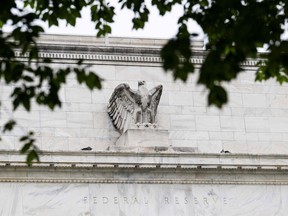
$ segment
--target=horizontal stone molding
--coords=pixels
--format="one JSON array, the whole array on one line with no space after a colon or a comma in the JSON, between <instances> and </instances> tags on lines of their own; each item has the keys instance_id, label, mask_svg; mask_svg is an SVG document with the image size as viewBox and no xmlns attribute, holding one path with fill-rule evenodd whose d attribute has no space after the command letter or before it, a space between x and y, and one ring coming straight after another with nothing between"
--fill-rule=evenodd
<instances>
[{"instance_id":1,"label":"horizontal stone molding","mask_svg":"<svg viewBox=\"0 0 288 216\"><path fill-rule=\"evenodd\" d=\"M40 157L41 163L35 163L30 166L25 163L25 156L16 151L0 151L0 182L31 183L88 183L121 184L208 184L213 185L220 184L243 185L288 185L288 155L261 155L239 154L215 154L155 152L153 153L127 152L42 152Z\"/></svg>"},{"instance_id":2,"label":"horizontal stone molding","mask_svg":"<svg viewBox=\"0 0 288 216\"><path fill-rule=\"evenodd\" d=\"M74 53L68 53L46 52L40 52L39 55L40 58L50 58L54 60L52 61L67 60L85 60L85 63L92 63L103 62L116 63L121 62L128 63L126 62L133 63L158 63L158 64L163 62L162 58L157 56L150 56L128 55L112 55L96 54ZM195 57L197 58L192 58L191 61L193 64L197 64L201 65L203 62L203 58L199 58ZM27 54L22 55L20 52L16 51L15 56L24 60L30 56Z\"/></svg>"},{"instance_id":3,"label":"horizontal stone molding","mask_svg":"<svg viewBox=\"0 0 288 216\"><path fill-rule=\"evenodd\" d=\"M133 63L163 63L163 61L161 57L157 56L150 56L128 55L122 54L114 55L97 54L77 53L73 53L51 52L40 52L39 55L40 58L50 58L54 60L54 61L61 60L85 60L85 63L96 63L100 61L102 62L102 61L111 63L112 62L116 63L121 62L128 63L126 62ZM257 67L258 61L256 60L249 60L245 61L241 64L242 66L251 67ZM198 65L202 65L204 61L204 58L195 56L196 57L191 58L191 62L194 64ZM16 51L15 56L24 60L30 56L27 54L22 55L20 52Z\"/></svg>"},{"instance_id":4,"label":"horizontal stone molding","mask_svg":"<svg viewBox=\"0 0 288 216\"><path fill-rule=\"evenodd\" d=\"M206 179L184 180L161 180L163 179L155 180L130 180L108 179L84 179L86 178L78 179L31 179L25 178L27 179L15 178L0 178L0 182L4 182L25 183L86 183L109 184L204 184L215 185L219 184L242 185L288 185L288 181L282 180L283 181L271 180L264 180L260 181L254 180L230 180Z\"/></svg>"},{"instance_id":5,"label":"horizontal stone molding","mask_svg":"<svg viewBox=\"0 0 288 216\"><path fill-rule=\"evenodd\" d=\"M83 59L87 63L94 63L105 62L117 64L125 63L140 64L162 63L163 61L160 55L161 48L168 40L156 39L126 38L109 37L105 38L98 38L91 36L55 35L47 35L43 34L38 40L39 54L39 58L50 58L57 62L60 60L78 60ZM198 41L192 41L191 45L191 49L193 53L191 60L192 63L198 66L203 64L205 56L207 52L204 48L204 41L200 40ZM248 59L242 63L242 66L249 67L258 67L257 65L258 59ZM15 56L26 61L30 54L21 54L20 50L15 50Z\"/></svg>"},{"instance_id":6,"label":"horizontal stone molding","mask_svg":"<svg viewBox=\"0 0 288 216\"><path fill-rule=\"evenodd\" d=\"M288 155L262 155L240 154L211 154L189 153L161 152L141 153L143 152L112 152L106 151L104 152L42 152L40 157L41 161L40 163L35 163L30 166L46 168L47 167L52 167L85 168L118 168L127 169L131 168L136 169L156 169L154 168L163 169L218 169L259 170L274 170L283 171L288 170ZM25 161L25 156L20 154L16 151L0 151L0 167L24 167L28 166Z\"/></svg>"}]
</instances>

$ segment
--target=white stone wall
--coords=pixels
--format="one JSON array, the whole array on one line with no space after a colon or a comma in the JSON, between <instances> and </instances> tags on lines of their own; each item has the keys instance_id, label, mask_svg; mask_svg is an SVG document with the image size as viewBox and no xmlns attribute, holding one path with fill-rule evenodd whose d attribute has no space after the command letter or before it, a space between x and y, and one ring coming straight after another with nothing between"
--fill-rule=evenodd
<instances>
[{"instance_id":1,"label":"white stone wall","mask_svg":"<svg viewBox=\"0 0 288 216\"><path fill-rule=\"evenodd\" d=\"M134 184L67 184L60 183L56 184L34 184L0 183L0 193L8 195L0 197L1 204L0 211L3 215L15 215L20 216L33 215L54 216L69 215L73 216L80 215L87 215L91 216L104 215L123 215L132 216L136 215L143 216L150 215L154 216L179 215L189 215L193 216L202 215L216 215L227 216L236 215L255 216L286 215L288 210L287 206L288 202L287 197L288 188L287 185L268 185L264 187L261 185L211 185L160 184L156 185Z\"/></svg>"},{"instance_id":2,"label":"white stone wall","mask_svg":"<svg viewBox=\"0 0 288 216\"><path fill-rule=\"evenodd\" d=\"M174 147L193 147L195 152L218 153L223 149L228 150L233 153L274 154L288 154L288 86L279 84L273 81L269 81L262 83L254 83L255 67L247 67L237 80L227 85L229 92L229 104L220 110L214 107L207 107L207 93L203 87L196 86L197 74L191 75L186 83L173 80L171 73L164 73L160 64L143 63L139 64L126 62L118 63L98 63L92 64L91 69L105 79L102 90L89 91L85 86L79 85L73 76L69 77L67 84L62 88L60 93L63 104L61 109L57 108L53 113L45 107L32 106L32 110L29 114L21 108L17 112L12 113L9 98L11 87L0 84L0 98L2 102L0 117L1 125L10 118L15 118L20 125L10 133L2 134L0 149L8 150L19 149L22 144L18 142L18 138L30 130L34 130L37 140L37 144L42 150L57 151L77 151L84 147L90 146L95 150L106 150L109 146L114 145L120 134L114 128L106 111L107 103L115 87L119 84L124 82L129 84L132 88L137 89L137 81L146 80L149 89L161 83L164 88L157 115L159 127L169 130L169 138ZM63 67L65 63L53 64L54 68Z\"/></svg>"}]
</instances>

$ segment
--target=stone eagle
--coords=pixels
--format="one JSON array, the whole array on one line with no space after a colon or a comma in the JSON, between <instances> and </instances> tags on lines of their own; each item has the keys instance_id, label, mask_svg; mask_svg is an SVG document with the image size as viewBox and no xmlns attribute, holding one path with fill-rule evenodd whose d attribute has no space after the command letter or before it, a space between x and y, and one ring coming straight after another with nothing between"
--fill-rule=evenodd
<instances>
[{"instance_id":1,"label":"stone eagle","mask_svg":"<svg viewBox=\"0 0 288 216\"><path fill-rule=\"evenodd\" d=\"M138 90L132 90L128 84L124 83L121 84L116 87L109 101L108 108L108 113L111 118L114 125L121 133L124 133L128 128L131 123L139 125L143 124L146 125L152 124L156 125L155 118L157 113L157 109L163 89L162 85L159 85L150 90L147 89L145 81L138 81Z\"/></svg>"}]
</instances>

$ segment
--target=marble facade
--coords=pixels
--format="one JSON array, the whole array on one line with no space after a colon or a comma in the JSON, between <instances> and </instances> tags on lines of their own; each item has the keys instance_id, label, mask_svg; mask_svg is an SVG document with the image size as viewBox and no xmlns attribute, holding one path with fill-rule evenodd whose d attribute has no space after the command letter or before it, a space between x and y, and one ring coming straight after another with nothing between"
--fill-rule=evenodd
<instances>
[{"instance_id":1,"label":"marble facade","mask_svg":"<svg viewBox=\"0 0 288 216\"><path fill-rule=\"evenodd\" d=\"M197 73L191 75L186 83L174 81L171 73L165 73L161 67L159 49L166 41L157 39L113 38L99 38L84 36L43 35L39 42L42 57L50 57L54 59L53 68L59 68L75 64L78 59L82 59L90 66L90 70L94 71L104 79L102 91L90 91L84 86L78 84L73 75L68 77L67 84L61 89L62 109L58 108L53 112L43 107L33 104L30 114L21 108L13 113L9 98L12 87L0 83L0 99L2 103L0 111L0 124L14 117L20 125L12 132L1 135L0 150L0 215L14 216L47 215L132 215L184 215L207 216L253 215L257 216L286 215L288 211L288 174L288 86L279 84L272 80L262 83L255 83L256 60L248 60L243 63L244 72L240 74L238 79L228 84L229 102L222 110L207 106L205 88L196 85ZM157 113L157 129L149 137L149 131L133 131L116 144L120 134L114 127L107 112L107 103L116 86L124 82L136 89L138 80L146 80L148 89L158 85L163 85L163 90ZM41 162L28 167L25 163L25 157L17 152L22 144L18 142L19 137L32 129L36 134L37 144L42 151ZM203 61L203 42L197 41L192 44L194 54L193 61L197 70ZM92 147L92 151L84 152L80 150L88 146ZM26 62L27 58L16 52L17 56ZM220 153L222 149L232 152L228 154Z\"/></svg>"},{"instance_id":2,"label":"marble facade","mask_svg":"<svg viewBox=\"0 0 288 216\"><path fill-rule=\"evenodd\" d=\"M196 152L211 153L219 153L223 148L235 153L270 154L288 153L288 119L287 85L280 86L276 81L270 80L266 82L254 82L254 74L257 69L255 61L249 60L242 65L246 72L241 73L238 79L227 84L229 95L229 103L221 110L211 107L207 107L206 90L201 86L196 85L197 73L191 75L186 83L179 81L174 82L171 73L164 73L158 53L163 40L144 39L110 38L108 42L90 37L46 35L40 40L45 51L41 52L42 57L48 56L56 59L53 68L59 68L75 63L75 59L83 58L93 71L101 76L105 80L101 91L90 91L84 86L77 83L74 76L69 76L66 84L61 90L60 95L63 102L62 108L52 112L48 109L33 104L31 114L20 108L16 113L11 112L11 106L9 98L11 87L1 84L0 89L0 98L3 104L0 113L0 122L2 123L13 117L17 119L21 126L9 134L1 135L4 141L0 149L5 150L16 150L20 148L18 138L28 130L32 130L36 132L38 146L44 151L58 151L65 148L71 151L76 151L88 145L98 150L105 150L109 146L114 145L119 135L118 131L114 129L107 114L107 104L114 89L117 85L124 82L129 84L132 89L137 89L137 81L146 80L149 89L161 84L163 85L163 93L159 106L157 119L159 127L169 131L169 138L173 146L184 147L194 147ZM196 68L200 67L203 57L202 42L195 42L194 47L195 58L192 59Z\"/></svg>"},{"instance_id":3,"label":"marble facade","mask_svg":"<svg viewBox=\"0 0 288 216\"><path fill-rule=\"evenodd\" d=\"M204 215L217 215L226 216L239 215L252 216L275 215L285 215L288 210L288 200L287 199L288 187L282 185L265 187L257 185L244 186L222 185L167 185L163 184L159 185L128 184L54 184L36 184L0 183L0 193L11 194L8 199L2 196L0 199L1 203L0 212L3 215L15 215L19 216L30 215L56 216L67 215L89 215L93 216L102 215L138 215L140 216L153 215L163 216L168 215L189 215L193 216Z\"/></svg>"}]
</instances>

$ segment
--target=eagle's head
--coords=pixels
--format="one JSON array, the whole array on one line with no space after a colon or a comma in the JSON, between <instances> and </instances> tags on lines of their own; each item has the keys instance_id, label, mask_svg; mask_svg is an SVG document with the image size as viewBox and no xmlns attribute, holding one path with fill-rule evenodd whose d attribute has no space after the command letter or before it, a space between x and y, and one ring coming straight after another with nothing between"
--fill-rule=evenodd
<instances>
[{"instance_id":1,"label":"eagle's head","mask_svg":"<svg viewBox=\"0 0 288 216\"><path fill-rule=\"evenodd\" d=\"M138 87L143 86L147 85L146 84L146 81L138 81Z\"/></svg>"}]
</instances>

